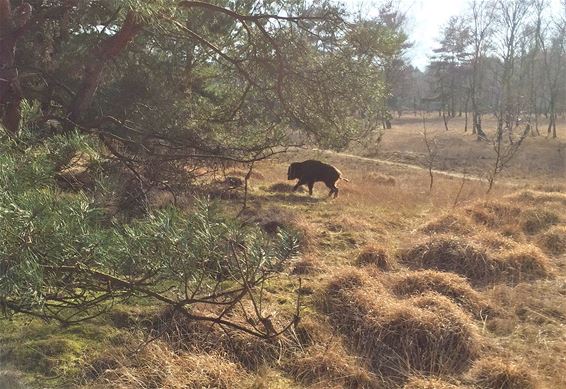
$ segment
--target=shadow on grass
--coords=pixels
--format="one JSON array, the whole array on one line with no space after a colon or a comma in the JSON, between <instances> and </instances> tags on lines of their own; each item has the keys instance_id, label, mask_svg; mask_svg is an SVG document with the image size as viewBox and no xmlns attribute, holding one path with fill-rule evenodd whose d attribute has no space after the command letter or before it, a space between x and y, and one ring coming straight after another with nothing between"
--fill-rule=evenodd
<instances>
[{"instance_id":1,"label":"shadow on grass","mask_svg":"<svg viewBox=\"0 0 566 389\"><path fill-rule=\"evenodd\" d=\"M316 197L316 195L311 196L291 193L271 193L266 196L266 198L284 202L299 203L318 203L324 201L326 201L327 197Z\"/></svg>"}]
</instances>

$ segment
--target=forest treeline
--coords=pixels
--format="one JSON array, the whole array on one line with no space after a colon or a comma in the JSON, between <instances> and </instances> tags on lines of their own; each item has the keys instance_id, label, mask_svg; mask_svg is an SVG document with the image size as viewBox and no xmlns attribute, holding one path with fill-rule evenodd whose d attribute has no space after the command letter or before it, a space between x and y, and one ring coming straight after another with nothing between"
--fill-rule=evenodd
<instances>
[{"instance_id":1,"label":"forest treeline","mask_svg":"<svg viewBox=\"0 0 566 389\"><path fill-rule=\"evenodd\" d=\"M424 72L410 66L399 68L393 86L392 109L399 111L436 110L447 118L458 116L466 116L466 129L485 137L481 116L496 115L500 132L522 122L524 130L535 135L546 134L557 137L556 127L557 117L566 111L566 2L562 1L560 7L552 6L548 0L474 0L469 3L465 13L453 16L439 34L440 39L429 64ZM541 125L541 117L545 118L545 125Z\"/></svg>"}]
</instances>

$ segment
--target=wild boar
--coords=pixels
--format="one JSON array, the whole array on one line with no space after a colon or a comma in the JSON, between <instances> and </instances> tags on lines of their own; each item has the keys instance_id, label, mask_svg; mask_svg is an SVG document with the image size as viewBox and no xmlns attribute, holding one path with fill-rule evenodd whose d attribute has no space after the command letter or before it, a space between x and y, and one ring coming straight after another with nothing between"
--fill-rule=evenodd
<instances>
[{"instance_id":1,"label":"wild boar","mask_svg":"<svg viewBox=\"0 0 566 389\"><path fill-rule=\"evenodd\" d=\"M313 187L315 182L324 182L325 184L330 190L329 196L334 195L335 199L338 195L338 189L336 186L337 181L341 179L348 182L349 180L342 177L342 173L334 166L315 160L307 160L302 162L292 162L288 169L288 180L298 179L299 180L292 190L295 191L302 185L308 184L309 194L312 195Z\"/></svg>"}]
</instances>

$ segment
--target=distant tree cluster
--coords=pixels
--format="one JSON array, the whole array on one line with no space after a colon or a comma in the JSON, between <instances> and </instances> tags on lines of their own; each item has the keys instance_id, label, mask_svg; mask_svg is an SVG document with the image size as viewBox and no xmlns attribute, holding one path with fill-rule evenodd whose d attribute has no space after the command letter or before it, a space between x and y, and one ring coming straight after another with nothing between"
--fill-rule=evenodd
<instances>
[{"instance_id":1,"label":"distant tree cluster","mask_svg":"<svg viewBox=\"0 0 566 389\"><path fill-rule=\"evenodd\" d=\"M566 2L562 2L561 9L552 9L547 0L472 0L465 14L452 17L442 31L439 46L424 73L415 71L407 73L405 84L414 86L404 92L406 110L412 108L411 99L418 101L418 109L435 109L447 118L471 114L469 125L466 119L466 130L470 129L481 138L485 136L482 120L483 115L496 115L498 123L497 128L500 133L512 129L522 122L524 131L534 135L545 133L555 138L557 116L566 112ZM541 128L541 116L547 120L546 128Z\"/></svg>"}]
</instances>

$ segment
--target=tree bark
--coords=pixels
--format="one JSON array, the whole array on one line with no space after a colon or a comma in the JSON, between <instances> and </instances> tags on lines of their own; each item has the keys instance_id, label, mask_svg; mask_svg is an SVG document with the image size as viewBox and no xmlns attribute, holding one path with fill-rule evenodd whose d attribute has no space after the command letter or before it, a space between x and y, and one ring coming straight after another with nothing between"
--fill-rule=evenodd
<instances>
[{"instance_id":1,"label":"tree bark","mask_svg":"<svg viewBox=\"0 0 566 389\"><path fill-rule=\"evenodd\" d=\"M21 113L20 106L23 96L19 81L18 71L15 61L15 54L16 44L27 28L32 11L32 7L27 3L23 3L12 11L10 1L8 0L0 0L0 118L7 130L14 134L18 132L21 119Z\"/></svg>"},{"instance_id":2,"label":"tree bark","mask_svg":"<svg viewBox=\"0 0 566 389\"><path fill-rule=\"evenodd\" d=\"M138 21L136 16L131 10L127 15L125 20L119 32L103 40L92 52L85 67L84 77L75 98L70 107L69 112L69 119L73 122L79 121L83 113L91 104L101 79L106 63L118 56L135 37L141 29L141 25Z\"/></svg>"}]
</instances>

